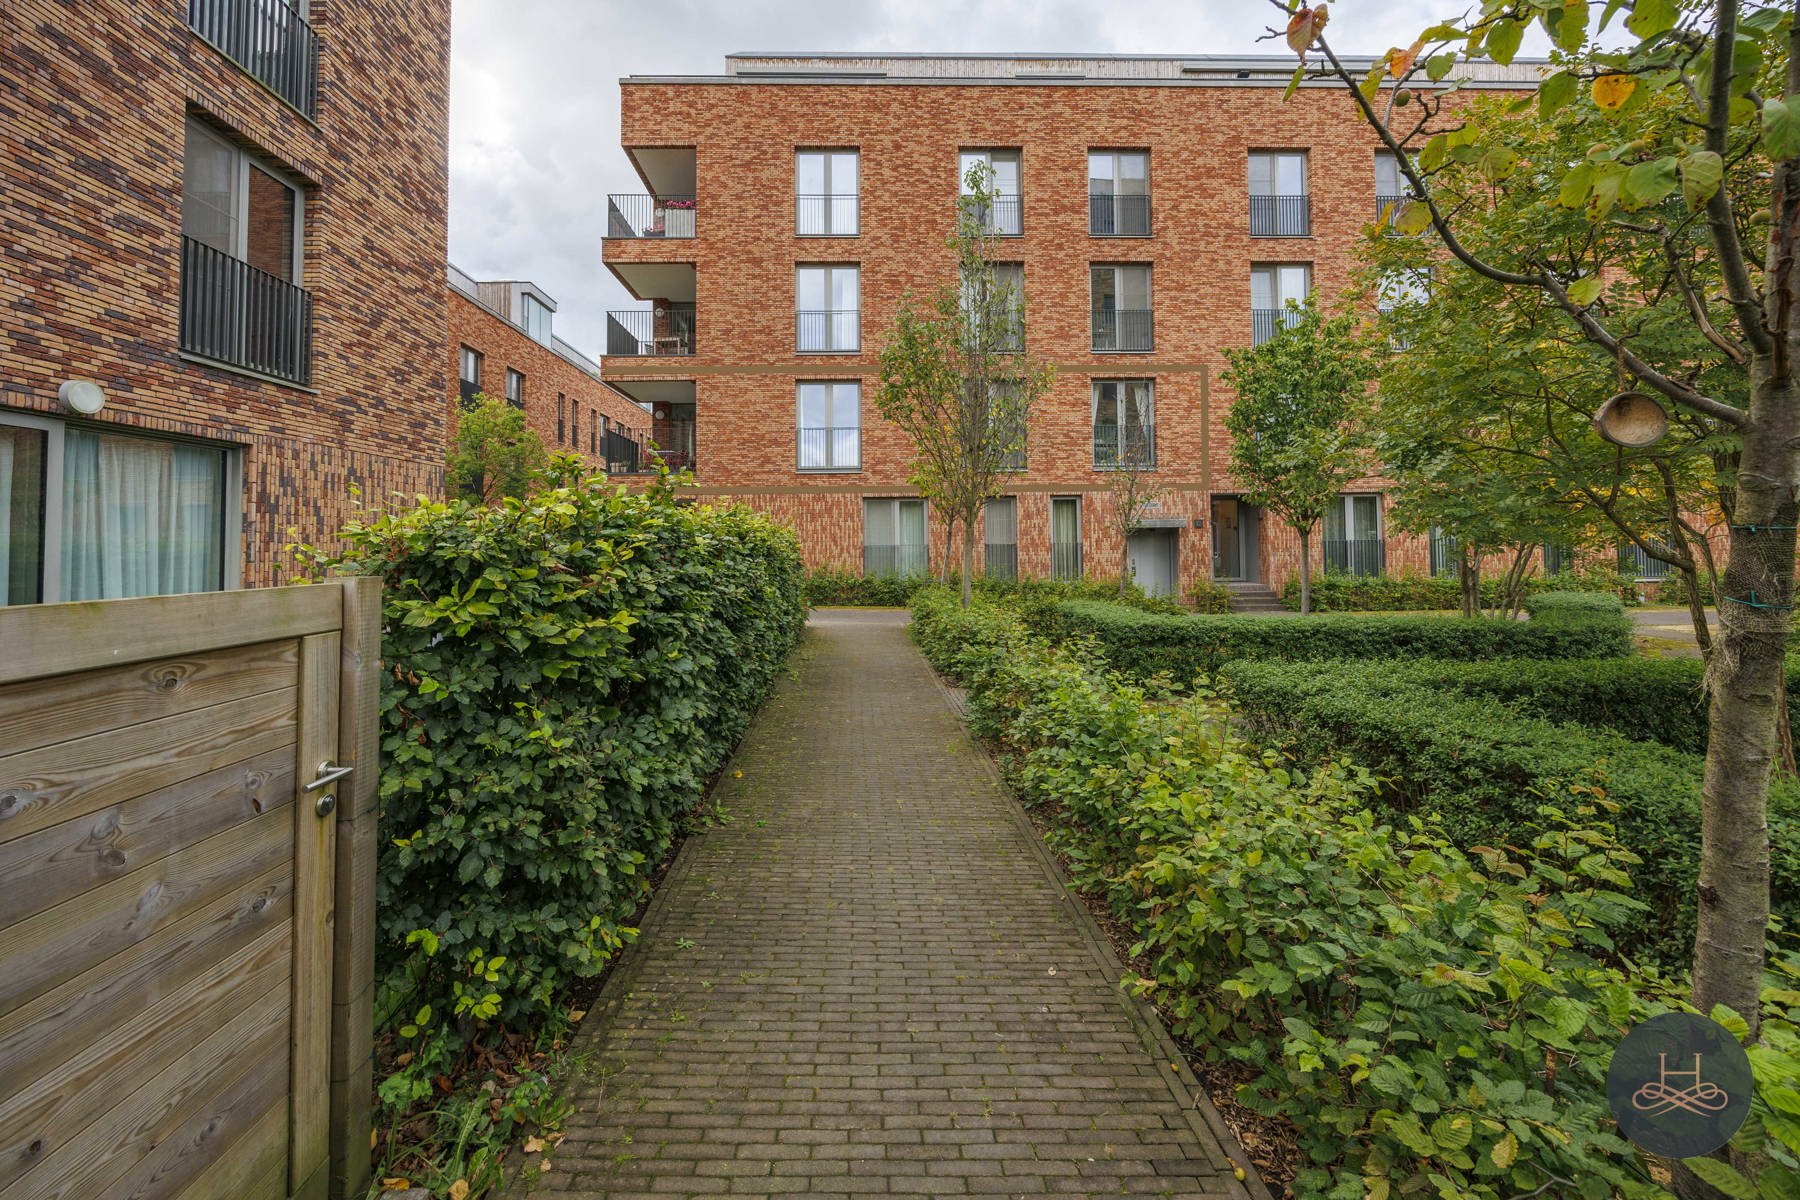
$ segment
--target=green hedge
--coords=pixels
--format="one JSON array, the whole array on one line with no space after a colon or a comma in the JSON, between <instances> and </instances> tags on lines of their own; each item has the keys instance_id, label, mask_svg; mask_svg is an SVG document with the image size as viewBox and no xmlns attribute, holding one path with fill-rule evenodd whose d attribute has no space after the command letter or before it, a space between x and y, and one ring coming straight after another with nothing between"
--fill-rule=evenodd
<instances>
[{"instance_id":1,"label":"green hedge","mask_svg":"<svg viewBox=\"0 0 1800 1200\"><path fill-rule=\"evenodd\" d=\"M1150 597L1134 584L1121 596L1117 581L1096 579L1058 580L1030 577L1016 579L978 575L971 586L974 593L990 599L1013 599L1024 597L1038 604L1080 599L1118 603L1147 611L1177 614L1189 611L1173 599ZM807 574L805 585L808 604L826 606L905 607L920 590L945 586L931 576L864 576L828 569ZM1219 600L1213 590L1199 589L1196 601L1206 603ZM957 586L954 576L949 586Z\"/></svg>"},{"instance_id":2,"label":"green hedge","mask_svg":"<svg viewBox=\"0 0 1800 1200\"><path fill-rule=\"evenodd\" d=\"M1527 597L1524 608L1533 623L1564 625L1579 623L1615 623L1624 619L1624 605L1618 596L1599 592L1549 591Z\"/></svg>"},{"instance_id":3,"label":"green hedge","mask_svg":"<svg viewBox=\"0 0 1800 1200\"><path fill-rule=\"evenodd\" d=\"M1493 695L1469 695L1421 681L1432 671L1455 677L1459 669L1432 663L1411 668L1390 663L1289 663L1236 661L1222 671L1252 736L1289 746L1306 761L1328 761L1343 753L1387 779L1380 803L1398 814L1432 813L1442 818L1450 838L1463 846L1515 843L1525 836L1539 805L1596 786L1616 805L1619 839L1643 861L1633 871L1650 910L1620 937L1623 948L1675 965L1691 956L1700 834L1702 757L1609 730L1554 723L1497 707ZM1800 914L1800 799L1791 781L1778 781L1770 794L1774 909L1792 926ZM1487 677L1471 669L1462 678L1491 680L1509 667L1496 663ZM1579 669L1609 670L1611 664L1578 664Z\"/></svg>"},{"instance_id":4,"label":"green hedge","mask_svg":"<svg viewBox=\"0 0 1800 1200\"><path fill-rule=\"evenodd\" d=\"M1484 618L1354 616L1285 617L1247 616L1168 616L1138 612L1110 604L1067 602L1056 609L1062 632L1093 635L1115 667L1139 678L1166 671L1180 681L1213 672L1232 659L1427 658L1473 660L1506 657L1560 659L1620 656L1631 653L1630 623L1621 616L1616 622L1547 627L1533 623Z\"/></svg>"},{"instance_id":5,"label":"green hedge","mask_svg":"<svg viewBox=\"0 0 1800 1200\"><path fill-rule=\"evenodd\" d=\"M1455 577L1408 574L1373 576L1357 576L1332 573L1315 576L1310 583L1312 604L1314 612L1375 612L1457 610L1461 607L1460 583ZM1498 579L1484 578L1480 587L1483 606L1497 607L1501 599L1501 587ZM1284 606L1293 611L1299 610L1299 580L1294 576L1284 586L1281 598ZM1544 581L1534 577L1526 580L1527 590L1535 590L1544 586Z\"/></svg>"},{"instance_id":6,"label":"green hedge","mask_svg":"<svg viewBox=\"0 0 1800 1200\"><path fill-rule=\"evenodd\" d=\"M456 1038L446 1028L494 1018L516 1028L545 1014L569 980L595 974L630 934L620 926L648 892L646 876L772 686L804 622L801 563L794 534L744 509L680 505L665 486L629 492L596 477L493 507L430 502L347 530L349 552L333 566L384 578L384 658L378 955L391 1003L421 1010L404 1036Z\"/></svg>"}]
</instances>

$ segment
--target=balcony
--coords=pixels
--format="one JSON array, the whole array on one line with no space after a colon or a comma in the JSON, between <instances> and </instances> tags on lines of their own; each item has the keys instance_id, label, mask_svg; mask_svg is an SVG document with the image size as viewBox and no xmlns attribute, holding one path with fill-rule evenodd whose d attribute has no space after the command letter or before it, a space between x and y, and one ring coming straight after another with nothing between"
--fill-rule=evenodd
<instances>
[{"instance_id":1,"label":"balcony","mask_svg":"<svg viewBox=\"0 0 1800 1200\"><path fill-rule=\"evenodd\" d=\"M695 237L696 201L693 196L678 196L624 194L608 196L607 229L604 237L616 239L659 238L688 239Z\"/></svg>"},{"instance_id":2,"label":"balcony","mask_svg":"<svg viewBox=\"0 0 1800 1200\"><path fill-rule=\"evenodd\" d=\"M798 428L797 445L797 466L800 471L854 471L860 469L861 426L837 427L803 427Z\"/></svg>"},{"instance_id":3,"label":"balcony","mask_svg":"<svg viewBox=\"0 0 1800 1200\"><path fill-rule=\"evenodd\" d=\"M459 382L459 397L461 405L464 409L471 409L477 406L477 398L481 393L481 384L462 378Z\"/></svg>"},{"instance_id":4,"label":"balcony","mask_svg":"<svg viewBox=\"0 0 1800 1200\"><path fill-rule=\"evenodd\" d=\"M694 305L677 303L659 306L648 310L616 310L608 312L606 351L607 356L634 357L688 356L694 354L696 310Z\"/></svg>"},{"instance_id":5,"label":"balcony","mask_svg":"<svg viewBox=\"0 0 1800 1200\"><path fill-rule=\"evenodd\" d=\"M1150 196L1144 195L1089 194L1090 234L1094 236L1150 236Z\"/></svg>"},{"instance_id":6,"label":"balcony","mask_svg":"<svg viewBox=\"0 0 1800 1200\"><path fill-rule=\"evenodd\" d=\"M316 117L318 82L318 45L315 33L302 15L301 5L285 0L189 0L188 21L190 28L307 117Z\"/></svg>"},{"instance_id":7,"label":"balcony","mask_svg":"<svg viewBox=\"0 0 1800 1200\"><path fill-rule=\"evenodd\" d=\"M1327 538L1322 540L1324 569L1327 574L1346 574L1356 576L1375 577L1383 574L1385 566L1385 541L1378 538L1339 539Z\"/></svg>"},{"instance_id":8,"label":"balcony","mask_svg":"<svg viewBox=\"0 0 1800 1200\"><path fill-rule=\"evenodd\" d=\"M1155 469L1155 444L1154 425L1149 423L1123 425L1096 422L1093 429L1094 465L1095 469Z\"/></svg>"},{"instance_id":9,"label":"balcony","mask_svg":"<svg viewBox=\"0 0 1800 1200\"><path fill-rule=\"evenodd\" d=\"M1252 309L1253 345L1260 345L1274 336L1278 329L1292 327L1298 324L1304 315L1302 309L1294 308L1266 309Z\"/></svg>"},{"instance_id":10,"label":"balcony","mask_svg":"<svg viewBox=\"0 0 1800 1200\"><path fill-rule=\"evenodd\" d=\"M1152 309L1126 310L1105 309L1092 311L1092 351L1097 352L1150 352L1153 348L1153 326Z\"/></svg>"},{"instance_id":11,"label":"balcony","mask_svg":"<svg viewBox=\"0 0 1800 1200\"><path fill-rule=\"evenodd\" d=\"M1257 237L1310 237L1310 196L1305 194L1294 195L1250 195L1249 200L1250 235Z\"/></svg>"},{"instance_id":12,"label":"balcony","mask_svg":"<svg viewBox=\"0 0 1800 1200\"><path fill-rule=\"evenodd\" d=\"M859 194L830 194L826 195L800 195L796 197L796 235L801 236L854 236L859 233L860 223Z\"/></svg>"},{"instance_id":13,"label":"balcony","mask_svg":"<svg viewBox=\"0 0 1800 1200\"><path fill-rule=\"evenodd\" d=\"M964 196L960 198L962 206L971 211L985 233L991 236L1010 237L1022 236L1022 197L1014 195L999 195L991 197L986 205L977 205L972 197Z\"/></svg>"},{"instance_id":14,"label":"balcony","mask_svg":"<svg viewBox=\"0 0 1800 1200\"><path fill-rule=\"evenodd\" d=\"M312 343L312 299L307 291L193 238L182 238L182 266L178 344L184 353L309 387Z\"/></svg>"},{"instance_id":15,"label":"balcony","mask_svg":"<svg viewBox=\"0 0 1800 1200\"><path fill-rule=\"evenodd\" d=\"M853 353L860 349L860 310L801 310L796 313L796 344L798 353Z\"/></svg>"},{"instance_id":16,"label":"balcony","mask_svg":"<svg viewBox=\"0 0 1800 1200\"><path fill-rule=\"evenodd\" d=\"M648 467L639 443L608 427L602 438L602 456L608 473L617 474L636 473Z\"/></svg>"}]
</instances>

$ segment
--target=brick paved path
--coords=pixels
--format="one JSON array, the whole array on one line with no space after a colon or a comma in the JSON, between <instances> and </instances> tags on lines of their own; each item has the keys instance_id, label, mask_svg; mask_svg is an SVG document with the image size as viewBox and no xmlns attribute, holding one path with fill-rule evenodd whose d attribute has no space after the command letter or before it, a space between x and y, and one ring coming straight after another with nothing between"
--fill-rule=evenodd
<instances>
[{"instance_id":1,"label":"brick paved path","mask_svg":"<svg viewBox=\"0 0 1800 1200\"><path fill-rule=\"evenodd\" d=\"M895 612L819 612L794 670L756 721L718 793L731 820L687 842L646 916L641 939L620 964L576 1041L588 1062L572 1093L576 1108L547 1173L513 1194L578 1197L915 1194L1243 1197L1208 1109L1193 1109L1191 1076L1171 1069L1168 1044L1140 1034L1116 986L1121 970L1067 897L1015 804L1004 796L985 757L963 732Z\"/></svg>"}]
</instances>

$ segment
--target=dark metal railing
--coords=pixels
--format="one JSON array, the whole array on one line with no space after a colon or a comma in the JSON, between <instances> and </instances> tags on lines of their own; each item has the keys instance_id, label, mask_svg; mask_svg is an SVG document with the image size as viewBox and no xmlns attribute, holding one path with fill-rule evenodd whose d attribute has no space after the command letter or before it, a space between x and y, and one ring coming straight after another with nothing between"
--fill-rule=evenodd
<instances>
[{"instance_id":1,"label":"dark metal railing","mask_svg":"<svg viewBox=\"0 0 1800 1200\"><path fill-rule=\"evenodd\" d=\"M1131 424L1123 425L1096 422L1093 430L1094 464L1096 468L1140 467L1148 469L1155 466L1155 441L1153 424Z\"/></svg>"},{"instance_id":2,"label":"dark metal railing","mask_svg":"<svg viewBox=\"0 0 1800 1200\"><path fill-rule=\"evenodd\" d=\"M1062 580L1080 580L1083 572L1081 546L1079 542L1051 542L1051 570L1052 578Z\"/></svg>"},{"instance_id":3,"label":"dark metal railing","mask_svg":"<svg viewBox=\"0 0 1800 1200\"><path fill-rule=\"evenodd\" d=\"M1153 310L1127 310L1097 309L1092 312L1092 349L1097 352L1110 351L1150 351L1153 347Z\"/></svg>"},{"instance_id":4,"label":"dark metal railing","mask_svg":"<svg viewBox=\"0 0 1800 1200\"><path fill-rule=\"evenodd\" d=\"M1325 572L1361 576L1380 576L1385 569L1385 542L1382 538L1338 539L1322 539Z\"/></svg>"},{"instance_id":5,"label":"dark metal railing","mask_svg":"<svg viewBox=\"0 0 1800 1200\"><path fill-rule=\"evenodd\" d=\"M1304 312L1297 308L1283 308L1279 309L1252 309L1253 345L1259 345L1273 337L1279 328L1292 327L1298 324L1302 318Z\"/></svg>"},{"instance_id":6,"label":"dark metal railing","mask_svg":"<svg viewBox=\"0 0 1800 1200\"><path fill-rule=\"evenodd\" d=\"M863 572L865 576L887 577L924 575L927 569L927 548L923 545L864 545L863 550Z\"/></svg>"},{"instance_id":7,"label":"dark metal railing","mask_svg":"<svg viewBox=\"0 0 1800 1200\"><path fill-rule=\"evenodd\" d=\"M480 384L463 378L459 383L459 393L462 406L466 409L475 407L478 402L477 398L482 394Z\"/></svg>"},{"instance_id":8,"label":"dark metal railing","mask_svg":"<svg viewBox=\"0 0 1800 1200\"><path fill-rule=\"evenodd\" d=\"M1310 235L1310 197L1306 194L1293 195L1250 195L1249 202L1250 232L1252 236L1267 237L1301 237Z\"/></svg>"},{"instance_id":9,"label":"dark metal railing","mask_svg":"<svg viewBox=\"0 0 1800 1200\"><path fill-rule=\"evenodd\" d=\"M620 239L651 238L694 238L696 202L693 196L619 194L608 196L607 229L604 237Z\"/></svg>"},{"instance_id":10,"label":"dark metal railing","mask_svg":"<svg viewBox=\"0 0 1800 1200\"><path fill-rule=\"evenodd\" d=\"M859 194L838 195L799 195L796 199L796 233L801 236L845 236L858 234L860 221Z\"/></svg>"},{"instance_id":11,"label":"dark metal railing","mask_svg":"<svg viewBox=\"0 0 1800 1200\"><path fill-rule=\"evenodd\" d=\"M1618 558L1620 574L1639 582L1658 581L1667 578L1674 570L1671 564L1651 556L1635 544L1626 544L1620 548Z\"/></svg>"},{"instance_id":12,"label":"dark metal railing","mask_svg":"<svg viewBox=\"0 0 1800 1200\"><path fill-rule=\"evenodd\" d=\"M193 238L183 237L179 337L182 351L306 386L310 384L312 343L312 299L307 291Z\"/></svg>"},{"instance_id":13,"label":"dark metal railing","mask_svg":"<svg viewBox=\"0 0 1800 1200\"><path fill-rule=\"evenodd\" d=\"M1150 197L1146 195L1124 195L1090 194L1090 234L1098 236L1148 236L1150 232Z\"/></svg>"},{"instance_id":14,"label":"dark metal railing","mask_svg":"<svg viewBox=\"0 0 1800 1200\"><path fill-rule=\"evenodd\" d=\"M1457 540L1454 536L1439 534L1429 538L1429 554L1430 574L1435 577L1457 577L1460 573L1461 562L1458 551Z\"/></svg>"},{"instance_id":15,"label":"dark metal railing","mask_svg":"<svg viewBox=\"0 0 1800 1200\"><path fill-rule=\"evenodd\" d=\"M992 196L985 205L978 205L972 197L964 196L960 200L966 207L973 209L984 230L991 235L1002 236L1022 236L1022 196Z\"/></svg>"},{"instance_id":16,"label":"dark metal railing","mask_svg":"<svg viewBox=\"0 0 1800 1200\"><path fill-rule=\"evenodd\" d=\"M855 351L860 348L860 310L829 310L817 311L801 310L796 313L796 344L799 352L826 352Z\"/></svg>"},{"instance_id":17,"label":"dark metal railing","mask_svg":"<svg viewBox=\"0 0 1800 1200\"><path fill-rule=\"evenodd\" d=\"M641 447L638 442L609 428L602 437L603 449L603 460L609 473L633 473L640 470Z\"/></svg>"},{"instance_id":18,"label":"dark metal railing","mask_svg":"<svg viewBox=\"0 0 1800 1200\"><path fill-rule=\"evenodd\" d=\"M801 470L841 470L854 469L860 467L860 427L802 427L798 429L797 464Z\"/></svg>"},{"instance_id":19,"label":"dark metal railing","mask_svg":"<svg viewBox=\"0 0 1800 1200\"><path fill-rule=\"evenodd\" d=\"M191 29L237 63L292 106L309 117L316 117L318 84L318 41L302 10L305 5L283 0L189 0L188 22Z\"/></svg>"},{"instance_id":20,"label":"dark metal railing","mask_svg":"<svg viewBox=\"0 0 1800 1200\"><path fill-rule=\"evenodd\" d=\"M983 574L993 578L1011 580L1017 577L1017 547L1015 542L1002 543L984 542Z\"/></svg>"},{"instance_id":21,"label":"dark metal railing","mask_svg":"<svg viewBox=\"0 0 1800 1200\"><path fill-rule=\"evenodd\" d=\"M1401 209L1412 197L1404 193L1385 193L1377 192L1375 199L1375 221L1380 222L1385 221L1391 225L1397 218Z\"/></svg>"},{"instance_id":22,"label":"dark metal railing","mask_svg":"<svg viewBox=\"0 0 1800 1200\"><path fill-rule=\"evenodd\" d=\"M650 310L617 310L607 313L606 354L616 356L685 356L694 354L696 309L692 304L673 304Z\"/></svg>"}]
</instances>

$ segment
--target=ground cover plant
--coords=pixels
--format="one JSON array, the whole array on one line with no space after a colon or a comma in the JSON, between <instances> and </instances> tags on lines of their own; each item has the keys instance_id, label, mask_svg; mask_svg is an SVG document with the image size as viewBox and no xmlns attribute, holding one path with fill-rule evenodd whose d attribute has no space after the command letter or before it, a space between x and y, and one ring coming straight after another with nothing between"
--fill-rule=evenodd
<instances>
[{"instance_id":1,"label":"ground cover plant","mask_svg":"<svg viewBox=\"0 0 1800 1200\"><path fill-rule=\"evenodd\" d=\"M572 983L597 974L634 933L624 923L646 896L649 877L775 680L804 622L801 561L793 534L742 508L680 505L666 483L632 491L576 475L567 459L534 493L496 505L427 502L347 529L348 550L328 566L382 577L384 585L381 820L378 869L377 1030L387 1054L379 1089L383 1122L402 1144L389 1170L440 1187L458 1178L478 1191L495 1177L494 1133L553 1104L542 1062L557 1046ZM494 1080L499 1089L457 1099L458 1086Z\"/></svg>"}]
</instances>

